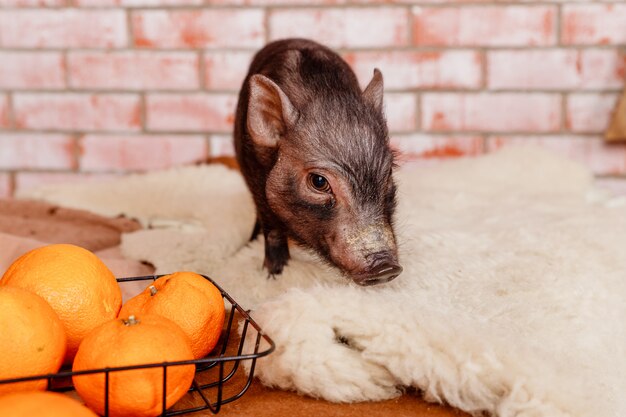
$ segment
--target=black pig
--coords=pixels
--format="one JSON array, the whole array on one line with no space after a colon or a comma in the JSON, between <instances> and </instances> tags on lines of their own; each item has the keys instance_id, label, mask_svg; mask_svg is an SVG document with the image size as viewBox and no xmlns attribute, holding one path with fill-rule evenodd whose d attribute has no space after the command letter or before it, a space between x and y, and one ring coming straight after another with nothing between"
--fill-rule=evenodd
<instances>
[{"instance_id":1,"label":"black pig","mask_svg":"<svg viewBox=\"0 0 626 417\"><path fill-rule=\"evenodd\" d=\"M255 55L239 95L234 132L237 160L256 204L257 222L252 238L262 229L265 239L265 265L270 275L280 274L289 259L288 238L313 249L327 261L338 268L360 285L371 285L390 281L401 273L392 222L396 204L396 189L392 176L395 156L389 146L388 130L383 113L383 80L381 72L376 70L366 90L361 91L355 74L341 57L326 47L312 41L301 39L288 39L270 43Z\"/></svg>"}]
</instances>

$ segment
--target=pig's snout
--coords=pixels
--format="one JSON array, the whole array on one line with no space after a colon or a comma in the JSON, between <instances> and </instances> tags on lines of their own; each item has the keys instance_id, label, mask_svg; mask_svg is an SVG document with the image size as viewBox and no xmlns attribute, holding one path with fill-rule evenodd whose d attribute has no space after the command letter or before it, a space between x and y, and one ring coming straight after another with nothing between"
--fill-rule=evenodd
<instances>
[{"instance_id":1,"label":"pig's snout","mask_svg":"<svg viewBox=\"0 0 626 417\"><path fill-rule=\"evenodd\" d=\"M373 285L385 283L390 281L396 278L404 270L401 266L395 263L386 263L374 268L376 269L372 272L372 276L368 278L362 282L359 282L360 285Z\"/></svg>"},{"instance_id":2,"label":"pig's snout","mask_svg":"<svg viewBox=\"0 0 626 417\"><path fill-rule=\"evenodd\" d=\"M392 280L402 273L403 269L397 262L396 260L387 253L377 253L370 256L374 259L371 267L367 272L353 276L352 278L355 283L364 286L368 286L382 284Z\"/></svg>"},{"instance_id":3,"label":"pig's snout","mask_svg":"<svg viewBox=\"0 0 626 417\"><path fill-rule=\"evenodd\" d=\"M356 227L352 229L344 228L340 234L329 242L329 247L333 264L340 268L354 283L364 286L368 286L386 283L396 278L403 270L399 263L395 239L390 225L371 224L366 226Z\"/></svg>"}]
</instances>

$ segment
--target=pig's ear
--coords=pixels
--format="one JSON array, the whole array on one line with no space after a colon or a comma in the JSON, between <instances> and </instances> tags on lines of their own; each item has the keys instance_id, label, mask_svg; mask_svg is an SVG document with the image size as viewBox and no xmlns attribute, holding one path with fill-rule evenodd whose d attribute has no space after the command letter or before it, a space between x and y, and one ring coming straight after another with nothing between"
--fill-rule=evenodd
<instances>
[{"instance_id":1,"label":"pig's ear","mask_svg":"<svg viewBox=\"0 0 626 417\"><path fill-rule=\"evenodd\" d=\"M363 97L365 101L372 105L376 110L382 112L383 106L383 93L384 87L383 78L382 74L380 70L376 68L372 79L368 85L365 89L363 93Z\"/></svg>"},{"instance_id":2,"label":"pig's ear","mask_svg":"<svg viewBox=\"0 0 626 417\"><path fill-rule=\"evenodd\" d=\"M287 129L295 123L298 117L297 111L280 87L268 78L260 74L255 74L250 79L250 93L247 120L247 125L252 139L257 145L268 147L276 147L281 135L285 133Z\"/></svg>"}]
</instances>

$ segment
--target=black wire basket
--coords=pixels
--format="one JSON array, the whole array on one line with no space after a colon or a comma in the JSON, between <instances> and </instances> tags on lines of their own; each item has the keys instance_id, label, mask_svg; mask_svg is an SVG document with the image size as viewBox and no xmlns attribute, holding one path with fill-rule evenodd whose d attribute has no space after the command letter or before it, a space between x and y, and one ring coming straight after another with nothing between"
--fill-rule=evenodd
<instances>
[{"instance_id":1,"label":"black wire basket","mask_svg":"<svg viewBox=\"0 0 626 417\"><path fill-rule=\"evenodd\" d=\"M73 391L70 378L75 375L104 373L105 381L104 417L109 417L109 382L111 373L146 368L161 368L163 372L163 388L161 416L177 416L207 410L214 414L218 413L222 406L241 398L251 385L257 359L273 352L275 344L243 308L226 292L209 277L202 275L219 289L225 302L228 313L225 322L225 326L218 344L207 357L193 360L147 364L133 366L115 367L78 371L61 371L56 373L0 380L0 385L11 383L39 380L47 380L47 390L61 392ZM168 368L183 365L196 365L196 373L188 393L170 409L166 410L166 389ZM118 283L137 281L156 280L164 275L117 278ZM247 360L249 371L246 375L243 365ZM240 327L239 336L236 326Z\"/></svg>"}]
</instances>

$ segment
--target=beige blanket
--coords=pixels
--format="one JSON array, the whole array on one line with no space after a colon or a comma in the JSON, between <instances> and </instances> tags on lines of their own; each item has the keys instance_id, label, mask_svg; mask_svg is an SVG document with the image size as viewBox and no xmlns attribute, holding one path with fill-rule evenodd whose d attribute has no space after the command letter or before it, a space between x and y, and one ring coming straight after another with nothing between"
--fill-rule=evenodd
<instances>
[{"instance_id":1,"label":"beige blanket","mask_svg":"<svg viewBox=\"0 0 626 417\"><path fill-rule=\"evenodd\" d=\"M268 280L262 268L263 241L247 242L255 213L240 175L215 167L191 167L119 179L96 186L47 187L30 195L111 215L124 213L152 227L124 235L122 249L126 256L150 261L161 272L189 269L211 275L244 306L253 308L256 319L281 348L257 364L256 373L264 383L339 402L391 399L407 388L422 391L428 400L447 402L463 410L506 416L588 416L621 417L626 415L626 303L626 203L593 189L591 173L582 166L533 149L510 149L498 153L422 169L405 169L398 173L399 190L398 231L404 273L390 284L369 288L356 287L305 251L293 249L291 263L277 280Z\"/></svg>"},{"instance_id":2,"label":"beige blanket","mask_svg":"<svg viewBox=\"0 0 626 417\"><path fill-rule=\"evenodd\" d=\"M122 256L119 246L121 234L140 229L136 222L121 218L111 219L80 210L67 209L54 205L32 200L0 200L0 276L14 259L29 250L50 243L73 243L96 252L118 277L152 274L154 269L150 266L137 261L127 259ZM254 381L247 393L237 401L223 407L219 416L248 417L272 417L286 415L294 417L315 417L329 415L337 417L358 417L366 415L402 416L417 415L428 417L459 417L464 414L448 407L434 406L421 400L415 395L406 395L398 399L360 404L336 404L304 397L290 392L269 389ZM139 288L129 283L122 285L125 298L137 292ZM239 371L229 385L240 388L246 382ZM207 411L196 414L200 416L214 415ZM193 399L189 396L184 402Z\"/></svg>"}]
</instances>

